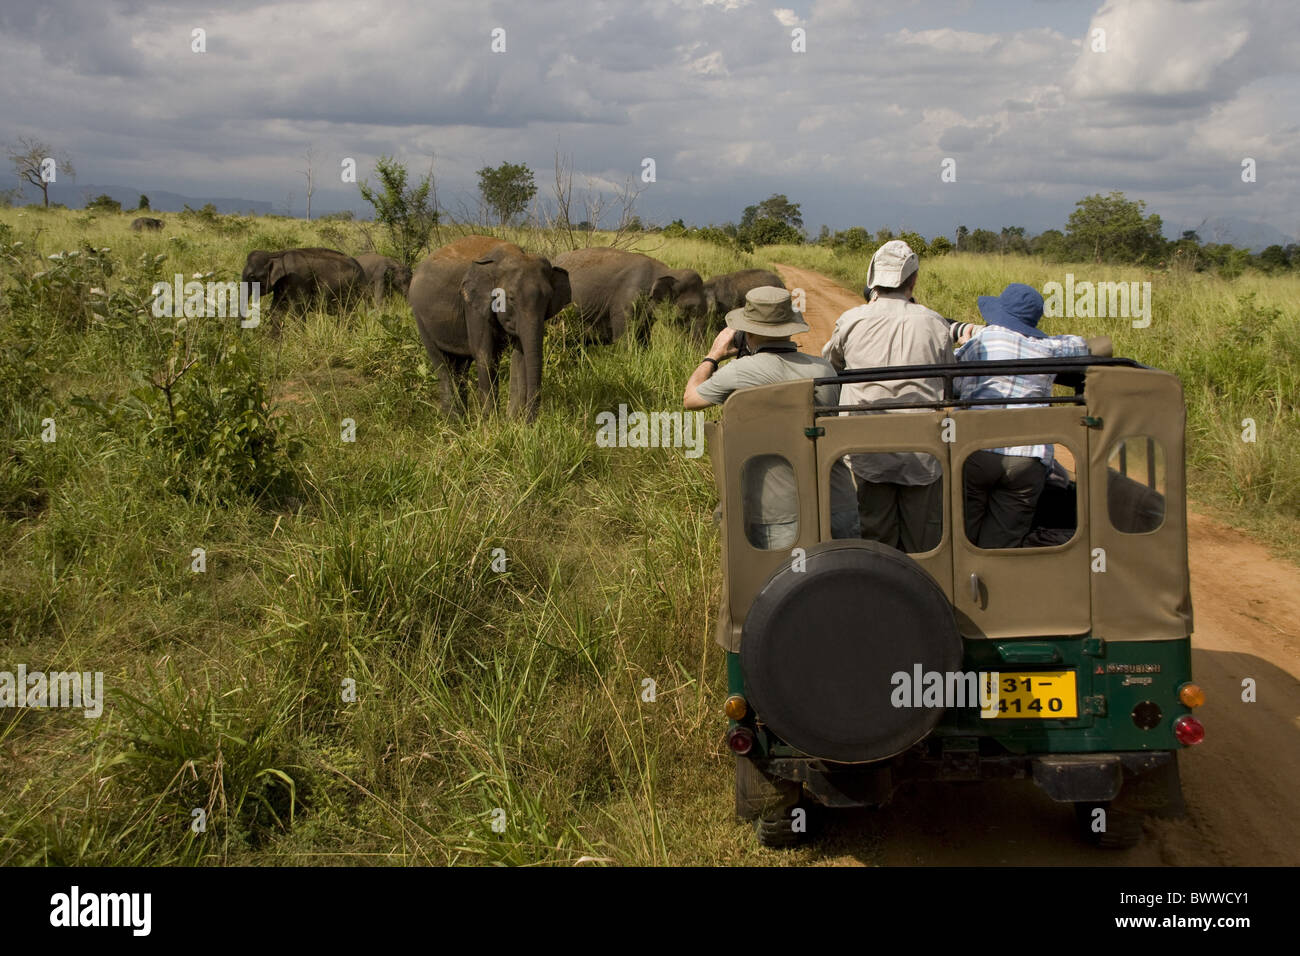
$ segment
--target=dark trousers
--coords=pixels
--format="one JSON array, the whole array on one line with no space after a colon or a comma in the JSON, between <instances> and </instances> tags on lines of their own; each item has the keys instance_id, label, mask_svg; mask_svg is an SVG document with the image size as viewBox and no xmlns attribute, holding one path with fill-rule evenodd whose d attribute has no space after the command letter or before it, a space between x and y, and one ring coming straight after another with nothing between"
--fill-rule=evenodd
<instances>
[{"instance_id":1,"label":"dark trousers","mask_svg":"<svg viewBox=\"0 0 1300 956\"><path fill-rule=\"evenodd\" d=\"M1047 471L1040 458L1008 455L981 450L972 453L966 460L964 467L965 526L968 539L981 548L991 549L1020 547L1031 528L1037 504L1045 483Z\"/></svg>"},{"instance_id":2,"label":"dark trousers","mask_svg":"<svg viewBox=\"0 0 1300 956\"><path fill-rule=\"evenodd\" d=\"M926 485L911 486L898 484L869 482L856 477L862 538L881 542L908 553L929 551L938 546L942 535L943 494L941 477Z\"/></svg>"}]
</instances>

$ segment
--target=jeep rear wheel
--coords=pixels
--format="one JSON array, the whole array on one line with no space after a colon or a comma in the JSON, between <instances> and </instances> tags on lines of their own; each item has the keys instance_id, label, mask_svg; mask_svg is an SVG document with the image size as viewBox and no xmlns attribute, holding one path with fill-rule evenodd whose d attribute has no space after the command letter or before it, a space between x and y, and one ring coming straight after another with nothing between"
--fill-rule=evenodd
<instances>
[{"instance_id":1,"label":"jeep rear wheel","mask_svg":"<svg viewBox=\"0 0 1300 956\"><path fill-rule=\"evenodd\" d=\"M789 820L789 812L799 801L801 794L801 786L797 781L787 780L772 776L763 771L755 761L747 757L737 756L735 760L735 796L736 814L739 819L749 821L767 817L774 818L779 816Z\"/></svg>"},{"instance_id":2,"label":"jeep rear wheel","mask_svg":"<svg viewBox=\"0 0 1300 956\"><path fill-rule=\"evenodd\" d=\"M755 821L755 829L759 844L769 848L790 848L796 846L807 837L807 832L794 830L792 814L788 811L783 817L761 817Z\"/></svg>"}]
</instances>

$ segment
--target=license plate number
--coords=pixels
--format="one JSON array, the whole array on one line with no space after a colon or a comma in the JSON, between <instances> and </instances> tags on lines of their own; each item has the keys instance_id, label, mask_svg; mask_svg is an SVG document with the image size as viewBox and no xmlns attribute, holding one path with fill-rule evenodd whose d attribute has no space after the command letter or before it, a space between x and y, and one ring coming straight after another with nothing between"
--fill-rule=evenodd
<instances>
[{"instance_id":1,"label":"license plate number","mask_svg":"<svg viewBox=\"0 0 1300 956\"><path fill-rule=\"evenodd\" d=\"M1062 671L1003 672L998 674L996 713L982 713L983 717L1018 719L1072 719L1078 716L1076 673L1072 670ZM984 680L991 683L993 674L986 674ZM987 694L992 692L986 682Z\"/></svg>"}]
</instances>

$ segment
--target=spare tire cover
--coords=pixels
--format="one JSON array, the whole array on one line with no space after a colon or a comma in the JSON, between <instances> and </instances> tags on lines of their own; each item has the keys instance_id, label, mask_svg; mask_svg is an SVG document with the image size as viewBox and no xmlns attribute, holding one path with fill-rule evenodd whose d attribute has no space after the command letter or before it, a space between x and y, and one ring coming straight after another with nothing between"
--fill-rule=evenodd
<instances>
[{"instance_id":1,"label":"spare tire cover","mask_svg":"<svg viewBox=\"0 0 1300 956\"><path fill-rule=\"evenodd\" d=\"M878 542L843 539L808 547L801 571L790 562L774 573L755 598L743 625L741 655L747 698L757 716L785 741L805 754L837 762L866 762L895 755L922 739L936 726L945 711L940 707L896 707L890 702L896 685L890 678L901 670L911 682L916 669L949 673L962 665L962 644L949 602L935 580L904 553Z\"/></svg>"}]
</instances>

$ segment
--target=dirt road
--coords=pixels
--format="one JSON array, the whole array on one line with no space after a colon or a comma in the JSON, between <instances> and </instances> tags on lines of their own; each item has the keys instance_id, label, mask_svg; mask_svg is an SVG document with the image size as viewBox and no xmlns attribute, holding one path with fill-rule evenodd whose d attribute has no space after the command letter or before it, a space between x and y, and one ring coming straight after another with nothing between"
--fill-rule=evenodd
<instances>
[{"instance_id":1,"label":"dirt road","mask_svg":"<svg viewBox=\"0 0 1300 956\"><path fill-rule=\"evenodd\" d=\"M1205 742L1180 754L1180 764L1188 811L1183 819L1149 821L1145 841L1132 851L1098 851L1072 838L1073 808L1050 801L1028 780L961 785L920 785L899 792L886 811L833 813L826 822L826 839L819 844L821 862L829 864L942 865L1018 864L1041 865L1300 865L1300 569L1271 557L1264 548L1235 530L1193 512L1189 517L1189 552L1195 620L1193 674L1209 698L1197 715L1208 729ZM804 289L810 332L799 338L802 351L819 354L839 314L863 300L817 272L777 265L787 287ZM1254 680L1256 703L1243 702L1243 680Z\"/></svg>"}]
</instances>

